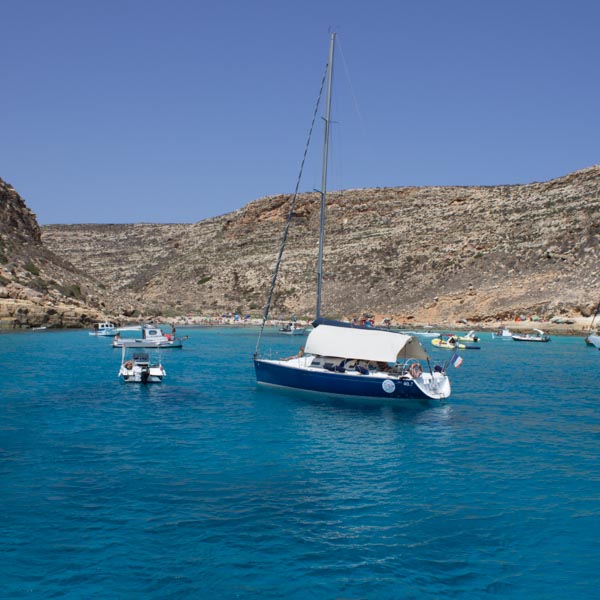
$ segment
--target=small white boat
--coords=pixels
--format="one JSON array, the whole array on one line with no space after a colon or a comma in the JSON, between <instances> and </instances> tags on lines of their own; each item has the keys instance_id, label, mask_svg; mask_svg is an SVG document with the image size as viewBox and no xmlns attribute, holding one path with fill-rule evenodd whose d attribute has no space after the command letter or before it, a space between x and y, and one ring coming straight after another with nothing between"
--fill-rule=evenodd
<instances>
[{"instance_id":1,"label":"small white boat","mask_svg":"<svg viewBox=\"0 0 600 600\"><path fill-rule=\"evenodd\" d=\"M111 322L105 321L107 322L100 322L94 323L93 328L89 333L89 335L95 336L110 337L114 337L117 333L117 328L115 324Z\"/></svg>"},{"instance_id":2,"label":"small white boat","mask_svg":"<svg viewBox=\"0 0 600 600\"><path fill-rule=\"evenodd\" d=\"M511 338L515 341L528 342L550 342L550 337L541 330L537 329L532 330L536 333L522 334L513 334Z\"/></svg>"},{"instance_id":3,"label":"small white boat","mask_svg":"<svg viewBox=\"0 0 600 600\"><path fill-rule=\"evenodd\" d=\"M600 326L594 334L593 330L594 322L596 318L600 312L600 302L595 311L592 321L588 330L588 334L585 339L586 344L600 349Z\"/></svg>"},{"instance_id":4,"label":"small white boat","mask_svg":"<svg viewBox=\"0 0 600 600\"><path fill-rule=\"evenodd\" d=\"M600 350L600 332L599 332L595 334L591 334L587 336L586 341L588 344L593 346Z\"/></svg>"},{"instance_id":5,"label":"small white boat","mask_svg":"<svg viewBox=\"0 0 600 600\"><path fill-rule=\"evenodd\" d=\"M122 348L122 354L121 365L118 373L118 377L122 377L124 382L131 383L140 383L144 384L161 382L166 375L166 372L160 361L160 354L151 358L149 351L140 351L132 352L128 355L126 346Z\"/></svg>"},{"instance_id":6,"label":"small white boat","mask_svg":"<svg viewBox=\"0 0 600 600\"><path fill-rule=\"evenodd\" d=\"M456 336L459 341L472 342L478 342L480 339L476 334L474 330L471 330L466 334L462 336Z\"/></svg>"},{"instance_id":7,"label":"small white boat","mask_svg":"<svg viewBox=\"0 0 600 600\"><path fill-rule=\"evenodd\" d=\"M440 336L441 334L440 332L426 331L407 331L401 330L400 333L403 333L407 335L416 335L427 338L435 338Z\"/></svg>"},{"instance_id":8,"label":"small white boat","mask_svg":"<svg viewBox=\"0 0 600 600\"><path fill-rule=\"evenodd\" d=\"M151 325L136 326L119 328L116 335L113 340L112 346L116 348L128 347L129 348L182 348L183 342L189 336L179 337L175 337L175 328L172 327L172 334L165 334L161 328ZM131 337L127 337L127 332L141 332L142 336Z\"/></svg>"},{"instance_id":9,"label":"small white boat","mask_svg":"<svg viewBox=\"0 0 600 600\"><path fill-rule=\"evenodd\" d=\"M290 322L279 329L279 332L284 334L291 335L305 335L306 331L305 327L303 327L294 322Z\"/></svg>"},{"instance_id":10,"label":"small white boat","mask_svg":"<svg viewBox=\"0 0 600 600\"><path fill-rule=\"evenodd\" d=\"M512 339L513 334L508 327L502 327L501 329L493 333L493 338L502 339Z\"/></svg>"}]
</instances>

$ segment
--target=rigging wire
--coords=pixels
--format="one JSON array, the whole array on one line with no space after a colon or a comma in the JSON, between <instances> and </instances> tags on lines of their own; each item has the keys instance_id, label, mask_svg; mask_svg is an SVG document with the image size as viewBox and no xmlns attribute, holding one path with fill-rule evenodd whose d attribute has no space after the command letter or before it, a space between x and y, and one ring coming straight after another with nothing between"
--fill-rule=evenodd
<instances>
[{"instance_id":1,"label":"rigging wire","mask_svg":"<svg viewBox=\"0 0 600 600\"><path fill-rule=\"evenodd\" d=\"M345 81L348 87L349 96L351 99L351 105L356 115L356 121L358 124L357 132L361 137L360 147L363 151L362 155L365 159L376 160L377 154L370 131L372 130L367 126L367 120L363 114L358 97L355 91L349 66L344 54L343 45L343 41L340 39L337 46L338 52L345 76ZM345 160L342 156L340 169L340 178L346 174L342 170ZM335 147L344 150L345 143L335 144ZM341 141L342 128L338 128L339 130L338 134ZM339 189L345 187L340 184Z\"/></svg>"},{"instance_id":2,"label":"rigging wire","mask_svg":"<svg viewBox=\"0 0 600 600\"><path fill-rule=\"evenodd\" d=\"M317 117L318 111L326 80L329 65L326 64L309 131L295 189L290 201L290 206L286 223L277 259L265 308L255 351L255 357L258 353L260 343L268 315L270 310L272 298L276 284L280 266L283 255L294 210L295 204L298 194L309 146Z\"/></svg>"},{"instance_id":3,"label":"rigging wire","mask_svg":"<svg viewBox=\"0 0 600 600\"><path fill-rule=\"evenodd\" d=\"M353 105L362 127L363 127L363 132L366 131L366 122L361 112L357 96L354 89L350 75L349 67L345 58L341 41L337 43L338 45L339 52L348 84Z\"/></svg>"}]
</instances>

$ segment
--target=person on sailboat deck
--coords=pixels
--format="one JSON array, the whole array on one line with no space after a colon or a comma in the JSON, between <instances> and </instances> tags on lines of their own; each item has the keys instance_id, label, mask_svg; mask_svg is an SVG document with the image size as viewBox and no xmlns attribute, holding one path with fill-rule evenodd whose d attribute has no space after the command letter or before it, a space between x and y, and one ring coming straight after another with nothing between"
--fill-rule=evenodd
<instances>
[{"instance_id":1,"label":"person on sailboat deck","mask_svg":"<svg viewBox=\"0 0 600 600\"><path fill-rule=\"evenodd\" d=\"M304 356L304 346L301 346L298 353L295 355L286 358L283 360L291 360L295 358L299 358Z\"/></svg>"}]
</instances>

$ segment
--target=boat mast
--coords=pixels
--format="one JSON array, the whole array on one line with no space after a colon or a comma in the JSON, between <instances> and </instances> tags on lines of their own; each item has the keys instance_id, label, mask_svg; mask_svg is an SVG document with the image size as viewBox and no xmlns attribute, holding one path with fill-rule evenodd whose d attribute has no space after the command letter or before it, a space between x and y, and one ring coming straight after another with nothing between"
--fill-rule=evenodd
<instances>
[{"instance_id":1,"label":"boat mast","mask_svg":"<svg viewBox=\"0 0 600 600\"><path fill-rule=\"evenodd\" d=\"M325 223L325 214L327 175L328 152L331 106L331 96L332 86L335 33L331 33L328 63L326 103L326 114L324 118L325 124L321 187L320 226L319 247L317 269L317 285L316 318L318 319L321 315L321 297L323 270L323 254Z\"/></svg>"},{"instance_id":2,"label":"boat mast","mask_svg":"<svg viewBox=\"0 0 600 600\"><path fill-rule=\"evenodd\" d=\"M600 312L600 301L595 311L590 325L588 331L590 331L593 329L593 325L595 320L597 316Z\"/></svg>"}]
</instances>

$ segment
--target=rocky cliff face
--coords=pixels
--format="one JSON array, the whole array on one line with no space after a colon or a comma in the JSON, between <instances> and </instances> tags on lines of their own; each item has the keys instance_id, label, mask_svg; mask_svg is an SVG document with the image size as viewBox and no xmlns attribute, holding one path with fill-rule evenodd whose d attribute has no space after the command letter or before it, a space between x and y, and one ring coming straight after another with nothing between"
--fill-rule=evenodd
<instances>
[{"instance_id":1,"label":"rocky cliff face","mask_svg":"<svg viewBox=\"0 0 600 600\"><path fill-rule=\"evenodd\" d=\"M519 313L534 313L544 317L568 313L588 315L600 298L600 167L596 166L544 183L490 187L383 188L335 192L328 194L323 313L332 316L349 316L366 312L385 314L407 321L446 322L461 318L477 321L508 319ZM233 213L194 224L160 225L58 225L43 227L43 243L106 286L111 310L117 314L138 309L147 314L201 314L233 311L261 314L289 208L288 195L258 199ZM305 194L297 199L272 312L276 315L314 315L319 202L317 194Z\"/></svg>"},{"instance_id":2,"label":"rocky cliff face","mask_svg":"<svg viewBox=\"0 0 600 600\"><path fill-rule=\"evenodd\" d=\"M41 238L41 231L34 214L28 209L24 201L11 185L0 179L0 328L31 327L37 326L72 327L80 326L100 317L103 312L101 293L98 284L63 258L55 254L44 245Z\"/></svg>"}]
</instances>

